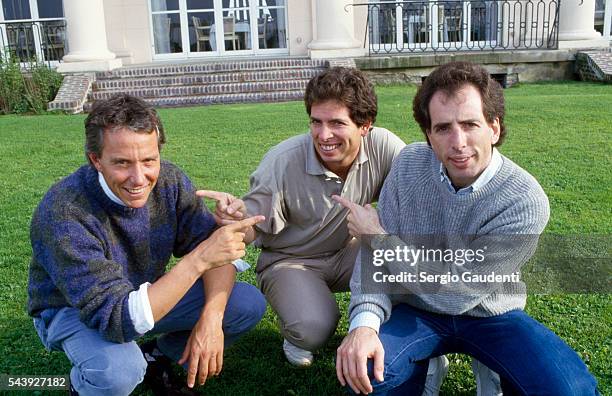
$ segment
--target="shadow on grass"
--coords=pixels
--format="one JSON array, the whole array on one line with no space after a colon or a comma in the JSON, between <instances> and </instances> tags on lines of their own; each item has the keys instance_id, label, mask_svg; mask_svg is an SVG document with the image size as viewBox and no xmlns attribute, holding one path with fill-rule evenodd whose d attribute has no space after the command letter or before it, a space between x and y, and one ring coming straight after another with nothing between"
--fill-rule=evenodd
<instances>
[{"instance_id":1,"label":"shadow on grass","mask_svg":"<svg viewBox=\"0 0 612 396\"><path fill-rule=\"evenodd\" d=\"M196 390L203 395L306 395L310 396L325 395L346 395L347 393L340 385L336 378L335 367L335 352L344 336L336 333L324 347L316 353L313 365L307 368L296 368L287 362L282 351L282 338L275 328L257 328L242 338L225 352L223 372L219 377L208 381L204 386ZM454 355L454 365L449 374L449 378L442 387L441 395L449 395L466 396L475 394L475 386L471 376L465 376L465 371L469 366L469 357ZM150 394L150 390L142 384L137 390L138 394Z\"/></svg>"},{"instance_id":2,"label":"shadow on grass","mask_svg":"<svg viewBox=\"0 0 612 396\"><path fill-rule=\"evenodd\" d=\"M208 381L203 387L197 388L198 392L204 395L344 395L347 394L337 381L335 371L335 351L343 339L343 335L336 333L323 349L315 354L315 361L310 368L296 368L287 362L282 351L282 338L277 329L261 323L257 328L246 335L226 350L223 371L219 377ZM3 335L1 343L3 352L0 365L0 372L18 375L46 374L61 375L69 375L71 364L62 352L44 350L29 317L15 320L0 320L0 331ZM442 389L441 395L474 395L471 377L466 380L464 368L470 365L466 357L463 364L456 364L451 369L449 376ZM142 384L135 389L134 395L151 395L151 389ZM186 375L180 374L186 381Z\"/></svg>"},{"instance_id":3,"label":"shadow on grass","mask_svg":"<svg viewBox=\"0 0 612 396\"><path fill-rule=\"evenodd\" d=\"M335 378L335 368L332 357L327 349L322 353L316 355L315 363L310 368L296 368L287 362L282 351L282 338L276 329L264 328L260 326L243 337L225 351L223 370L219 377L208 380L204 386L197 388L198 392L204 395L344 395L344 391ZM135 394L143 395L152 394L146 385L140 385L136 390ZM181 377L186 380L186 375L181 370Z\"/></svg>"},{"instance_id":4,"label":"shadow on grass","mask_svg":"<svg viewBox=\"0 0 612 396\"><path fill-rule=\"evenodd\" d=\"M337 381L335 371L335 352L343 338L343 334L335 334L325 346L315 354L315 361L310 368L296 368L287 362L282 351L282 338L277 329L269 324L263 323L226 350L223 371L219 377L208 381L203 387L196 388L199 394L206 395L304 395L310 396L325 395L346 395L345 391ZM0 360L0 373L19 375L43 374L52 375L67 375L70 371L70 363L62 352L47 352L40 342L29 317L15 320L0 319L0 332L4 335L0 342L2 353ZM468 356L452 354L448 356L451 363L450 371L442 386L441 395L454 395L463 396L474 395L476 390ZM149 395L153 393L144 383L136 388L134 395ZM186 381L186 377L177 365L177 370Z\"/></svg>"}]
</instances>

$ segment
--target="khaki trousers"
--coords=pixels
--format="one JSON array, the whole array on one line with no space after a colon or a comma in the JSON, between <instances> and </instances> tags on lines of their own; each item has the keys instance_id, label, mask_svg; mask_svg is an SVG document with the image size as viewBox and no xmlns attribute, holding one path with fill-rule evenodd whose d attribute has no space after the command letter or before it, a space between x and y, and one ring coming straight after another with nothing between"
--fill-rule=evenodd
<instances>
[{"instance_id":1,"label":"khaki trousers","mask_svg":"<svg viewBox=\"0 0 612 396\"><path fill-rule=\"evenodd\" d=\"M258 273L257 278L260 288L270 305L278 315L281 334L291 343L303 349L314 351L321 347L334 333L340 317L340 312L333 293L349 291L349 284L359 247L359 241L353 238L346 246L333 255L317 259L310 258L306 259L294 258L281 259Z\"/></svg>"}]
</instances>

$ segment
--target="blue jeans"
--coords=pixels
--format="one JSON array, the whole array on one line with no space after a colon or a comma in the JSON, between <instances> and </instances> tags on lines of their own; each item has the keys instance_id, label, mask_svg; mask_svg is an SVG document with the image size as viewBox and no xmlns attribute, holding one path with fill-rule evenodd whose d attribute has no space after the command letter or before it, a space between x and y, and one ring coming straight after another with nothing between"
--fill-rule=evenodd
<instances>
[{"instance_id":1,"label":"blue jeans","mask_svg":"<svg viewBox=\"0 0 612 396\"><path fill-rule=\"evenodd\" d=\"M73 366L70 373L71 384L80 395L129 395L143 379L147 364L136 342L116 343L105 340L96 329L90 328L80 321L78 309L67 307L56 311L51 309L42 312L41 317L34 318L34 324L41 340L47 349L64 351ZM203 282L198 280L173 309L157 323L148 334L162 334L158 339L158 347L167 356L176 361L180 359L190 333L200 316L204 301ZM266 304L263 296L253 285L237 282L234 286L226 307L223 323L226 347L251 329L259 322L265 312Z\"/></svg>"},{"instance_id":2,"label":"blue jeans","mask_svg":"<svg viewBox=\"0 0 612 396\"><path fill-rule=\"evenodd\" d=\"M372 381L375 394L400 395L421 395L425 381L429 358L450 353L460 353L472 356L500 375L504 396L517 395L597 395L596 381L580 358L564 341L543 325L519 310L488 318L441 315L417 309L405 304L399 304L393 308L390 320L381 326L379 336L385 350L384 363L384 382Z\"/></svg>"}]
</instances>

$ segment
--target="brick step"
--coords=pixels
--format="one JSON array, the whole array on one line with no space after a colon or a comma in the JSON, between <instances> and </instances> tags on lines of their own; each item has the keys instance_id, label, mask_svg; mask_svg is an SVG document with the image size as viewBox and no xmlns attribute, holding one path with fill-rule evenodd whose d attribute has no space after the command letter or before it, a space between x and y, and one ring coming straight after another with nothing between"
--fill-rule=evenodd
<instances>
[{"instance_id":1,"label":"brick step","mask_svg":"<svg viewBox=\"0 0 612 396\"><path fill-rule=\"evenodd\" d=\"M609 47L604 49L596 49L579 51L576 55L576 69L582 80L591 81L612 82L612 51Z\"/></svg>"},{"instance_id":2,"label":"brick step","mask_svg":"<svg viewBox=\"0 0 612 396\"><path fill-rule=\"evenodd\" d=\"M307 80L313 77L322 71L322 68L297 68L293 69L286 69L232 72L216 73L194 74L154 77L129 78L115 79L104 79L95 82L93 87L94 91L135 89L186 85L195 86L209 84L219 84L290 80Z\"/></svg>"},{"instance_id":3,"label":"brick step","mask_svg":"<svg viewBox=\"0 0 612 396\"><path fill-rule=\"evenodd\" d=\"M303 100L304 91L300 90L289 90L285 91L263 92L240 93L236 93L216 95L202 95L180 96L160 98L144 98L145 101L158 108L191 106L221 104L244 103L280 102L293 101L299 101ZM84 107L84 111L87 112L90 110L92 102L87 102Z\"/></svg>"},{"instance_id":4,"label":"brick step","mask_svg":"<svg viewBox=\"0 0 612 396\"><path fill-rule=\"evenodd\" d=\"M205 85L183 86L160 87L133 89L121 89L119 91L143 98L159 98L206 95L233 94L282 91L293 90L304 90L307 84L308 80L304 79L299 80L283 81L268 81L258 82ZM110 90L92 92L91 100L106 99L110 97L118 91Z\"/></svg>"},{"instance_id":5,"label":"brick step","mask_svg":"<svg viewBox=\"0 0 612 396\"><path fill-rule=\"evenodd\" d=\"M239 93L216 95L204 95L188 96L168 98L162 98L144 99L148 102L157 107L173 107L178 106L201 105L240 103L278 102L302 100L304 93L300 90L285 90L287 91L263 92Z\"/></svg>"},{"instance_id":6,"label":"brick step","mask_svg":"<svg viewBox=\"0 0 612 396\"><path fill-rule=\"evenodd\" d=\"M160 65L133 67L126 67L110 71L96 73L96 80L157 76L174 76L178 74L196 74L226 72L234 72L248 70L302 68L323 68L327 67L327 61L323 60L314 60L306 58L292 58L288 59L275 59L259 60L212 62L192 64L182 64Z\"/></svg>"}]
</instances>

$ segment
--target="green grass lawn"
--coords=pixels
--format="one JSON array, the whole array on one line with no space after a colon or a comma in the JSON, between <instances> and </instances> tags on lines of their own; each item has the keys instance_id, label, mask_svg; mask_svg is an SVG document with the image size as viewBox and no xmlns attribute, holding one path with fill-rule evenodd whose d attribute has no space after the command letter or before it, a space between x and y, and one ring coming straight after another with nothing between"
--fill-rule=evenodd
<instances>
[{"instance_id":1,"label":"green grass lawn","mask_svg":"<svg viewBox=\"0 0 612 396\"><path fill-rule=\"evenodd\" d=\"M506 90L509 136L500 151L534 175L547 193L551 204L551 219L545 232L557 234L612 234L612 178L611 174L612 90L609 85L568 82L564 83L524 85ZM44 351L25 312L27 294L26 289L30 256L29 228L32 212L49 187L84 163L83 115L50 115L46 116L0 116L0 373L21 374L68 374L70 366L63 353ZM198 187L226 191L239 196L247 192L249 175L269 148L284 139L307 130L308 122L302 102L280 104L212 106L159 110L167 132L168 142L161 155L182 167ZM344 316L336 333L325 349L316 354L316 362L310 369L295 369L285 361L274 314L269 310L256 329L227 351L222 375L201 389L203 394L228 395L264 394L323 395L344 393L335 378L334 352L346 332L347 322ZM610 352L612 336L612 299L609 294L529 295L526 311L558 334L576 350L599 381L602 394L612 394L612 361ZM394 131L407 142L420 141L423 137L411 114L411 101L416 88L409 86L378 87L380 111L376 124ZM442 390L445 395L475 394L475 386L467 357L451 355L451 370ZM337 298L346 313L349 296L344 293ZM241 279L254 283L254 274L252 270L240 275ZM256 262L257 251L250 250L247 259ZM138 392L147 394L147 388L140 386Z\"/></svg>"}]
</instances>

